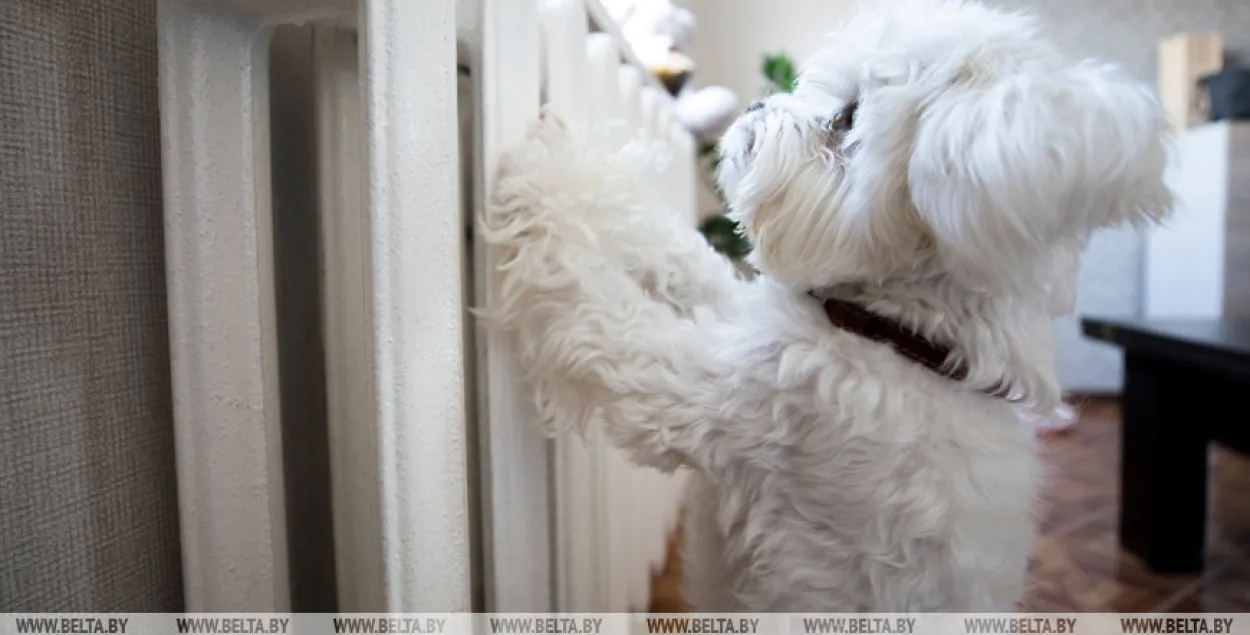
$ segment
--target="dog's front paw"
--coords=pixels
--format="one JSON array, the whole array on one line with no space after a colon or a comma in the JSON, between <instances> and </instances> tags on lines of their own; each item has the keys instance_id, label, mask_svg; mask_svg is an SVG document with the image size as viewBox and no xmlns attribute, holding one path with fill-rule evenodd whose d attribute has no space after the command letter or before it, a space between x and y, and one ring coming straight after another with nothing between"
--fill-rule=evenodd
<instances>
[{"instance_id":1,"label":"dog's front paw","mask_svg":"<svg viewBox=\"0 0 1250 635\"><path fill-rule=\"evenodd\" d=\"M577 260L583 268L592 263L605 263L618 259L621 253L635 250L630 238L639 232L639 206L635 203L636 185L631 173L600 145L591 143L550 108L544 108L540 117L531 124L525 140L501 154L497 178L484 219L484 235L488 244L505 249L504 255L515 257L525 254L528 262L552 264ZM648 246L655 241L654 232L645 232L639 241Z\"/></svg>"},{"instance_id":2,"label":"dog's front paw","mask_svg":"<svg viewBox=\"0 0 1250 635\"><path fill-rule=\"evenodd\" d=\"M527 137L543 144L550 148L569 143L571 139L571 133L569 125L557 111L550 105L545 105L541 108L539 118L529 126Z\"/></svg>"},{"instance_id":3,"label":"dog's front paw","mask_svg":"<svg viewBox=\"0 0 1250 635\"><path fill-rule=\"evenodd\" d=\"M543 106L540 116L529 125L525 139L516 145L505 150L499 159L497 176L502 181L520 179L532 182L542 181L563 165L576 150L576 141L568 125L561 116L548 106Z\"/></svg>"},{"instance_id":4,"label":"dog's front paw","mask_svg":"<svg viewBox=\"0 0 1250 635\"><path fill-rule=\"evenodd\" d=\"M483 239L495 250L497 265L502 269L518 267L532 277L547 278L546 273L539 275L537 271L555 266L555 255L586 242L587 235L581 226L580 212L584 207L575 203L587 188L595 187L595 182L586 178L580 167L583 146L562 118L549 107L544 107L539 118L531 123L525 139L502 153L497 168L497 179L481 224Z\"/></svg>"}]
</instances>

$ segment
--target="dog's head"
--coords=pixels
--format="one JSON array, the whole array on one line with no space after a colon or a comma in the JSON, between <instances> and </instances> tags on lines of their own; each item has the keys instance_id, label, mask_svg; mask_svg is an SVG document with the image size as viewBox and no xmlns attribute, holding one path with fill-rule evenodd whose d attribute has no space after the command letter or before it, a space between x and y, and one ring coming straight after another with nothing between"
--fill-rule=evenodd
<instances>
[{"instance_id":1,"label":"dog's head","mask_svg":"<svg viewBox=\"0 0 1250 635\"><path fill-rule=\"evenodd\" d=\"M1162 218L1172 203L1164 182L1166 122L1151 93L1110 66L1070 60L1040 37L1032 19L957 0L893 0L868 7L829 39L828 46L806 64L793 94L776 94L752 105L722 138L719 181L734 214L755 244L754 264L774 278L793 287L814 288L848 282L885 282L896 278L940 273L972 290L1019 295L1049 302L1052 313L1070 312L1076 259L1095 228Z\"/></svg>"}]
</instances>

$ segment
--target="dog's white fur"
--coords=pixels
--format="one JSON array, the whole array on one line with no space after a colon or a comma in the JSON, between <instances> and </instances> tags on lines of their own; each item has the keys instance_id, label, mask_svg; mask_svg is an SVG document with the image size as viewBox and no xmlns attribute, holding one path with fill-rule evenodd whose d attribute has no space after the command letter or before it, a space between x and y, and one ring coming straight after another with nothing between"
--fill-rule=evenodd
<instances>
[{"instance_id":1,"label":"dog's white fur","mask_svg":"<svg viewBox=\"0 0 1250 635\"><path fill-rule=\"evenodd\" d=\"M720 181L734 212L755 243L754 262L765 275L753 283L742 281L699 235L664 212L641 205L632 156L602 153L548 112L504 161L485 231L502 265L497 302L486 317L513 334L545 420L559 430L598 425L638 462L669 470L686 465L694 470L687 514L686 600L705 611L1010 611L1024 589L1039 471L1031 429L1019 422L1018 407L1048 412L1062 405L1054 365L1051 317L1072 310L1077 259L1092 231L1112 224L1160 219L1171 205L1163 182L1165 123L1150 93L1107 66L1069 61L1039 36L1031 19L953 0L918 0L867 7L807 64L794 94L777 94L738 120L723 139ZM861 303L951 347L971 371L962 384L938 375L883 346L830 326L811 290ZM859 105L849 131L830 122L853 100ZM976 391L1005 380L1012 386L1011 401Z\"/></svg>"}]
</instances>

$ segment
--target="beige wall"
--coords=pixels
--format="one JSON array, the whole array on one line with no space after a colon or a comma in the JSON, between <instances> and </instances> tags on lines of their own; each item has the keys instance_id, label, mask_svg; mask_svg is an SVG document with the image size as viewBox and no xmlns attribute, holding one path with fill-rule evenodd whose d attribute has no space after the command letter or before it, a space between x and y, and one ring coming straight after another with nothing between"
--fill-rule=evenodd
<instances>
[{"instance_id":1,"label":"beige wall","mask_svg":"<svg viewBox=\"0 0 1250 635\"><path fill-rule=\"evenodd\" d=\"M684 4L694 11L698 19L694 56L699 66L699 85L717 84L726 86L738 93L744 105L762 93L765 84L760 73L761 57L764 53L787 52L797 61L801 61L815 51L826 33L841 20L852 15L855 9L855 0L688 0Z\"/></svg>"},{"instance_id":2,"label":"beige wall","mask_svg":"<svg viewBox=\"0 0 1250 635\"><path fill-rule=\"evenodd\" d=\"M990 4L1013 10L1022 9L1036 13L1047 25L1049 33L1076 56L1098 56L1120 62L1144 80L1154 81L1155 42L1163 36L1186 30L1222 30L1231 51L1250 64L1250 2L1238 0L986 0ZM748 100L765 87L758 72L762 53L785 51L800 62L820 46L824 35L856 11L857 0L686 0L680 3L696 13L699 23L694 49L701 84L721 84L732 88Z\"/></svg>"}]
</instances>

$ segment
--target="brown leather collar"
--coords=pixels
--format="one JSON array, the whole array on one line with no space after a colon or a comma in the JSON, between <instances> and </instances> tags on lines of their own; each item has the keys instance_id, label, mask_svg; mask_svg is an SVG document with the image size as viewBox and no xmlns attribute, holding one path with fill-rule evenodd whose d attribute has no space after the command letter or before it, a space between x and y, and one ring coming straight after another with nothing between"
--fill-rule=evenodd
<instances>
[{"instance_id":1,"label":"brown leather collar","mask_svg":"<svg viewBox=\"0 0 1250 635\"><path fill-rule=\"evenodd\" d=\"M823 303L824 310L833 326L871 340L888 345L902 355L938 374L954 381L962 381L967 378L968 368L963 360L952 356L950 347L938 344L910 330L894 320L871 312L856 304L844 300L816 298ZM1000 383L980 391L993 396L1006 397L1009 393L1009 386Z\"/></svg>"}]
</instances>

